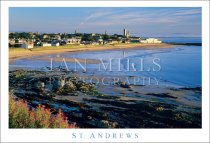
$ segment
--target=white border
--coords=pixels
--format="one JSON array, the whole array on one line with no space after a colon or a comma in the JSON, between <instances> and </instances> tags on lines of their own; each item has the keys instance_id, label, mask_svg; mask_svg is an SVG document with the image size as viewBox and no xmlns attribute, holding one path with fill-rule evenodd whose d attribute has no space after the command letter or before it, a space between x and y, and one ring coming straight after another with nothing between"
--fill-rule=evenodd
<instances>
[{"instance_id":1,"label":"white border","mask_svg":"<svg viewBox=\"0 0 210 143\"><path fill-rule=\"evenodd\" d=\"M2 91L1 92L1 141L4 142L185 142L209 142L209 75L209 10L209 1L119 1L62 1L17 1L1 1L1 46L2 50L1 57L1 82L2 80L1 87ZM8 10L9 7L202 7L202 40L203 44L202 49L202 104L202 129L129 129L131 130L125 129L8 129L8 62ZM118 133L124 133L128 132L139 133L139 138L125 139L127 138L119 139L92 139L85 137L81 139L77 138L73 139L71 135L73 132L78 133L82 132L87 135L93 131L99 133L113 132Z\"/></svg>"}]
</instances>

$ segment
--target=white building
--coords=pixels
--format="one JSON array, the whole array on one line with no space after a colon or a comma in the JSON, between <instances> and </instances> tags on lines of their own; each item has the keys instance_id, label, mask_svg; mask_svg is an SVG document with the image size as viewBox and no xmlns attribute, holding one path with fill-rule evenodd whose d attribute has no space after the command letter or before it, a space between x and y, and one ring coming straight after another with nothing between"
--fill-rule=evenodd
<instances>
[{"instance_id":1,"label":"white building","mask_svg":"<svg viewBox=\"0 0 210 143\"><path fill-rule=\"evenodd\" d=\"M141 43L161 43L163 42L158 39L154 38L149 38L145 40L140 40Z\"/></svg>"},{"instance_id":2,"label":"white building","mask_svg":"<svg viewBox=\"0 0 210 143\"><path fill-rule=\"evenodd\" d=\"M15 40L13 39L9 39L9 44L14 45L15 44Z\"/></svg>"},{"instance_id":3,"label":"white building","mask_svg":"<svg viewBox=\"0 0 210 143\"><path fill-rule=\"evenodd\" d=\"M59 35L52 35L51 38L57 40L61 40L61 36Z\"/></svg>"},{"instance_id":4,"label":"white building","mask_svg":"<svg viewBox=\"0 0 210 143\"><path fill-rule=\"evenodd\" d=\"M49 35L45 34L44 34L40 37L43 39L49 38Z\"/></svg>"},{"instance_id":5,"label":"white building","mask_svg":"<svg viewBox=\"0 0 210 143\"><path fill-rule=\"evenodd\" d=\"M65 39L63 40L67 43L65 44L80 44L81 40L81 37L74 37Z\"/></svg>"},{"instance_id":6,"label":"white building","mask_svg":"<svg viewBox=\"0 0 210 143\"><path fill-rule=\"evenodd\" d=\"M35 45L31 42L25 42L20 46L23 48L28 49L32 49L34 46Z\"/></svg>"},{"instance_id":7,"label":"white building","mask_svg":"<svg viewBox=\"0 0 210 143\"><path fill-rule=\"evenodd\" d=\"M41 46L45 47L52 46L50 43L41 43Z\"/></svg>"},{"instance_id":8,"label":"white building","mask_svg":"<svg viewBox=\"0 0 210 143\"><path fill-rule=\"evenodd\" d=\"M103 44L104 40L101 38L97 40L98 45L99 44Z\"/></svg>"},{"instance_id":9,"label":"white building","mask_svg":"<svg viewBox=\"0 0 210 143\"><path fill-rule=\"evenodd\" d=\"M60 45L59 42L55 42L50 45L54 46L59 46Z\"/></svg>"},{"instance_id":10,"label":"white building","mask_svg":"<svg viewBox=\"0 0 210 143\"><path fill-rule=\"evenodd\" d=\"M15 40L16 45L17 44L20 44L27 43L27 40L23 39L19 39Z\"/></svg>"}]
</instances>

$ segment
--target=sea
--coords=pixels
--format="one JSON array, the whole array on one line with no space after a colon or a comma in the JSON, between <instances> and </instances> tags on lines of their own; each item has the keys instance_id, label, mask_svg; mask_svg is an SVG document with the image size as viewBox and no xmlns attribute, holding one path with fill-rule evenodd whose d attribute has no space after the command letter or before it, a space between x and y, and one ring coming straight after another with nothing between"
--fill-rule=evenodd
<instances>
[{"instance_id":1,"label":"sea","mask_svg":"<svg viewBox=\"0 0 210 143\"><path fill-rule=\"evenodd\" d=\"M131 49L118 49L114 50L94 51L68 52L60 54L56 54L44 56L37 56L39 58L33 57L36 58L32 60L27 58L19 59L9 65L11 70L17 68L46 70L46 67L64 67L68 66L68 70L69 69L84 75L88 75L106 77L122 77L135 78L139 77L142 79L155 80L154 84L157 83L163 86L190 87L202 87L202 48L206 48L201 46L178 45L172 48L149 48L137 49L139 48ZM158 38L164 42L183 43L201 43L201 37L160 37ZM74 62L57 62L42 60L39 59L41 57L48 57L49 59L57 57L69 58L82 59L87 59L96 60L100 63L91 63L87 64Z\"/></svg>"}]
</instances>

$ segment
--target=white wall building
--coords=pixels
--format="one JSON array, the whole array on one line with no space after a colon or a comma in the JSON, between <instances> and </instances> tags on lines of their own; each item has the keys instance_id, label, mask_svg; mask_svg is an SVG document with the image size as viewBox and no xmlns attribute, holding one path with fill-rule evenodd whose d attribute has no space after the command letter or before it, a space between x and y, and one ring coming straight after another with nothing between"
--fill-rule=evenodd
<instances>
[{"instance_id":1,"label":"white wall building","mask_svg":"<svg viewBox=\"0 0 210 143\"><path fill-rule=\"evenodd\" d=\"M41 43L41 46L45 47L49 46L53 46L49 43Z\"/></svg>"},{"instance_id":2,"label":"white wall building","mask_svg":"<svg viewBox=\"0 0 210 143\"><path fill-rule=\"evenodd\" d=\"M163 42L158 39L154 38L149 38L145 40L140 40L141 43L161 43Z\"/></svg>"},{"instance_id":3,"label":"white wall building","mask_svg":"<svg viewBox=\"0 0 210 143\"><path fill-rule=\"evenodd\" d=\"M59 46L60 45L59 42L55 42L55 43L50 44L53 46Z\"/></svg>"},{"instance_id":4,"label":"white wall building","mask_svg":"<svg viewBox=\"0 0 210 143\"><path fill-rule=\"evenodd\" d=\"M52 35L51 39L52 37L52 39L61 40L61 36L59 35Z\"/></svg>"},{"instance_id":5,"label":"white wall building","mask_svg":"<svg viewBox=\"0 0 210 143\"><path fill-rule=\"evenodd\" d=\"M9 44L14 45L15 44L15 40L13 39L9 39Z\"/></svg>"},{"instance_id":6,"label":"white wall building","mask_svg":"<svg viewBox=\"0 0 210 143\"><path fill-rule=\"evenodd\" d=\"M81 40L81 37L74 37L65 39L63 40L67 43L65 44L80 44Z\"/></svg>"}]
</instances>

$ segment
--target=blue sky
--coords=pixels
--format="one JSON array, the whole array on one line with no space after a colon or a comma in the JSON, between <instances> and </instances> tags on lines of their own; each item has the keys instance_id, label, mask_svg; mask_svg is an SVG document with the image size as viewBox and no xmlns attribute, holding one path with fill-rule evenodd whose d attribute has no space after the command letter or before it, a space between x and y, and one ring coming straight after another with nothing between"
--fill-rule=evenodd
<instances>
[{"instance_id":1,"label":"blue sky","mask_svg":"<svg viewBox=\"0 0 210 143\"><path fill-rule=\"evenodd\" d=\"M129 8L125 7L120 8L112 7L108 8L80 7L70 7L66 8L62 7L58 8L58 7L12 7L9 10L9 31L12 32L29 32L29 31L33 32L48 33L61 32L74 33L75 29L77 29L82 33L104 33L106 29L108 34L115 34L113 33L122 34L123 27L124 28L128 29L133 36L157 36L155 37L164 36L176 36L201 37L201 8L197 7L188 8L186 7L144 7Z\"/></svg>"}]
</instances>

